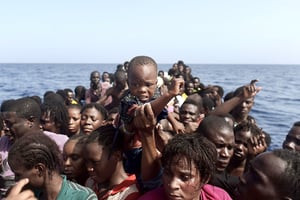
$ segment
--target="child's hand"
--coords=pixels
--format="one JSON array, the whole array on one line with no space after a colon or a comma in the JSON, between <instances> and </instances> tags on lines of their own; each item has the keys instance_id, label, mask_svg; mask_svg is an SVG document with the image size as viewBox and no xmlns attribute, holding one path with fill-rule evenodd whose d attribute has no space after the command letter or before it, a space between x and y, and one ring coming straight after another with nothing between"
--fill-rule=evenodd
<instances>
[{"instance_id":1,"label":"child's hand","mask_svg":"<svg viewBox=\"0 0 300 200\"><path fill-rule=\"evenodd\" d=\"M173 78L171 84L171 85L168 92L171 96L174 96L178 95L184 86L184 80L181 78Z\"/></svg>"}]
</instances>

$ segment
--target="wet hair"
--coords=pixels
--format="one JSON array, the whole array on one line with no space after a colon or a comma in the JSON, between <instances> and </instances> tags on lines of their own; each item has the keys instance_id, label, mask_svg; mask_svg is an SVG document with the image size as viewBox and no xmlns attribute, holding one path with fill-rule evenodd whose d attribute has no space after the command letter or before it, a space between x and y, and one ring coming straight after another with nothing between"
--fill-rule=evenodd
<instances>
[{"instance_id":1,"label":"wet hair","mask_svg":"<svg viewBox=\"0 0 300 200\"><path fill-rule=\"evenodd\" d=\"M84 105L81 111L81 115L85 110L89 109L94 108L102 115L104 121L105 120L106 120L108 116L108 113L106 109L101 105L97 103L94 102Z\"/></svg>"},{"instance_id":2,"label":"wet hair","mask_svg":"<svg viewBox=\"0 0 300 200\"><path fill-rule=\"evenodd\" d=\"M35 118L39 121L39 120L41 116L41 112L40 105L33 99L29 97L25 97L14 100L9 100L6 105L1 104L5 107L3 108L5 111L12 112L16 112L16 114L18 117L26 119Z\"/></svg>"},{"instance_id":3,"label":"wet hair","mask_svg":"<svg viewBox=\"0 0 300 200\"><path fill-rule=\"evenodd\" d=\"M134 68L138 66L150 65L154 66L156 71L157 71L157 64L154 59L150 58L152 57L144 56L137 56L133 58L129 63L128 71L132 68ZM157 72L156 73L157 75Z\"/></svg>"},{"instance_id":4,"label":"wet hair","mask_svg":"<svg viewBox=\"0 0 300 200\"><path fill-rule=\"evenodd\" d=\"M204 184L214 175L215 171L215 164L217 157L217 152L214 144L205 138L200 136L196 136L195 134L178 134L173 137L168 143L163 150L161 160L163 168L170 168L172 164L172 161L178 162L181 158L186 158L191 167L193 161L198 171L201 178L201 182Z\"/></svg>"},{"instance_id":5,"label":"wet hair","mask_svg":"<svg viewBox=\"0 0 300 200\"><path fill-rule=\"evenodd\" d=\"M41 110L43 114L45 113L49 113L49 116L52 121L55 122L56 125L60 125L59 128L61 133L64 134L69 135L69 131L68 126L69 118L68 111L65 105L66 104L64 104L60 102L50 101L45 101L41 106Z\"/></svg>"},{"instance_id":6,"label":"wet hair","mask_svg":"<svg viewBox=\"0 0 300 200\"><path fill-rule=\"evenodd\" d=\"M278 184L275 184L276 190L282 197L288 197L292 199L299 199L300 195L300 152L290 151L286 149L277 149L279 150L274 150L272 153L276 156L285 161L287 164L285 171L279 176L281 177L276 178L276 183Z\"/></svg>"},{"instance_id":7,"label":"wet hair","mask_svg":"<svg viewBox=\"0 0 300 200\"><path fill-rule=\"evenodd\" d=\"M110 152L121 151L122 151L123 147L123 134L115 134L118 133L116 128L112 125L104 125L93 131L88 137L86 144L97 142L100 146L101 145Z\"/></svg>"},{"instance_id":8,"label":"wet hair","mask_svg":"<svg viewBox=\"0 0 300 200\"><path fill-rule=\"evenodd\" d=\"M15 142L9 150L8 159L9 164L13 163L18 164L23 166L29 170L39 163L41 163L45 165L49 171L49 174L54 171L60 172L62 165L62 155L56 143L50 138L42 133L34 132L24 136L20 140L16 140Z\"/></svg>"}]
</instances>

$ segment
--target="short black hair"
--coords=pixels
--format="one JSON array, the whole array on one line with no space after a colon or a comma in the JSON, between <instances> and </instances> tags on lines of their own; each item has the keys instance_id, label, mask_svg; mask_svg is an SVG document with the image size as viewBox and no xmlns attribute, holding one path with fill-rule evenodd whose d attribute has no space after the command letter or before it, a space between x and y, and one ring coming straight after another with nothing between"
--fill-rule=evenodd
<instances>
[{"instance_id":1,"label":"short black hair","mask_svg":"<svg viewBox=\"0 0 300 200\"><path fill-rule=\"evenodd\" d=\"M295 151L291 151L286 149L277 149L272 152L274 155L280 158L286 162L287 164L285 171L276 180L278 184L275 184L276 189L282 197L288 197L292 199L299 199L300 197L300 153Z\"/></svg>"}]
</instances>

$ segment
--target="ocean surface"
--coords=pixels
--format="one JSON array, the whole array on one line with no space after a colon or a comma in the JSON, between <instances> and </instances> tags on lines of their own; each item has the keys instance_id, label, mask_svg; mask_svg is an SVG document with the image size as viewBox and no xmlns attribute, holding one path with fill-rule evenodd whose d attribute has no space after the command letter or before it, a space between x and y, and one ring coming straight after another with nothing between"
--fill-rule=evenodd
<instances>
[{"instance_id":1,"label":"ocean surface","mask_svg":"<svg viewBox=\"0 0 300 200\"><path fill-rule=\"evenodd\" d=\"M225 93L232 91L238 87L248 83L253 79L259 79L258 85L263 88L257 96L251 114L257 121L258 125L271 135L272 141L270 149L281 148L282 141L294 122L300 121L300 65L238 65L190 64L186 63L191 67L193 76L198 76L205 85L221 85L224 89ZM0 64L0 103L4 100L14 98L36 95L43 97L44 92L50 90L54 91L66 88L74 89L78 85L82 85L88 88L90 72L97 70L101 72L106 71L112 73L116 70L117 64ZM167 71L173 64L159 64L159 70Z\"/></svg>"}]
</instances>

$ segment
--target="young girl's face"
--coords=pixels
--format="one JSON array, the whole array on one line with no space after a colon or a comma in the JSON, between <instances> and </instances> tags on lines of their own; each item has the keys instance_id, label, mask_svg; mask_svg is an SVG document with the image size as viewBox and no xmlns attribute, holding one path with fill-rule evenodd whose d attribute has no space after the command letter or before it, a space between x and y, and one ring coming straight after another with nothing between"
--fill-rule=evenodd
<instances>
[{"instance_id":1,"label":"young girl's face","mask_svg":"<svg viewBox=\"0 0 300 200\"><path fill-rule=\"evenodd\" d=\"M84 171L85 173L86 171L84 170L85 166L84 163L84 159L82 155L83 147L82 145L76 145L78 141L76 140L69 140L64 146L63 151L64 169L63 167L64 173L68 178L69 179L75 179L82 175Z\"/></svg>"},{"instance_id":2,"label":"young girl's face","mask_svg":"<svg viewBox=\"0 0 300 200\"><path fill-rule=\"evenodd\" d=\"M164 188L166 196L169 200L176 199L188 199L190 200L199 199L201 186L202 186L201 179L199 172L196 167L193 161L191 165L185 157L175 156L172 161L170 165L164 168L163 177Z\"/></svg>"},{"instance_id":3,"label":"young girl's face","mask_svg":"<svg viewBox=\"0 0 300 200\"><path fill-rule=\"evenodd\" d=\"M157 80L157 76L156 67L152 65L141 65L143 66L139 66L131 67L128 72L128 86L130 91L132 95L136 96L140 101L144 103L149 101L153 96L156 89Z\"/></svg>"},{"instance_id":4,"label":"young girl's face","mask_svg":"<svg viewBox=\"0 0 300 200\"><path fill-rule=\"evenodd\" d=\"M69 121L68 126L69 132L73 134L78 134L80 131L80 122L81 118L80 109L78 108L68 108Z\"/></svg>"},{"instance_id":5,"label":"young girl's face","mask_svg":"<svg viewBox=\"0 0 300 200\"><path fill-rule=\"evenodd\" d=\"M114 162L113 156L109 156L109 151L97 142L91 142L93 143L88 143L85 148L85 154L86 166L90 177L96 181L98 183L104 183L109 181L113 174L115 170L116 166L116 162Z\"/></svg>"},{"instance_id":6,"label":"young girl's face","mask_svg":"<svg viewBox=\"0 0 300 200\"><path fill-rule=\"evenodd\" d=\"M90 133L98 128L102 125L103 121L104 120L102 115L97 109L93 107L94 108L89 108L84 111L83 112L81 115L81 127L82 131L86 134L90 134Z\"/></svg>"}]
</instances>

